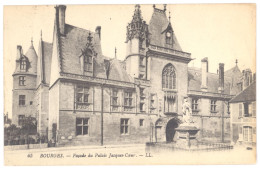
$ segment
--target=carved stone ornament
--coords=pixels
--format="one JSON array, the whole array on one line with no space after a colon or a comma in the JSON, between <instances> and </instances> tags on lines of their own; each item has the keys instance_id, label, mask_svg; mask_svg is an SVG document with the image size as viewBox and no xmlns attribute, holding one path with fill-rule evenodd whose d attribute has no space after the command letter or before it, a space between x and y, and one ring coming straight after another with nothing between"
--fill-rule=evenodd
<instances>
[{"instance_id":1,"label":"carved stone ornament","mask_svg":"<svg viewBox=\"0 0 260 171\"><path fill-rule=\"evenodd\" d=\"M127 38L126 42L134 38L137 38L142 41L146 39L147 41L149 37L149 35L148 26L144 20L143 19L141 14L140 5L136 5L133 17L132 22L128 24L127 29Z\"/></svg>"}]
</instances>

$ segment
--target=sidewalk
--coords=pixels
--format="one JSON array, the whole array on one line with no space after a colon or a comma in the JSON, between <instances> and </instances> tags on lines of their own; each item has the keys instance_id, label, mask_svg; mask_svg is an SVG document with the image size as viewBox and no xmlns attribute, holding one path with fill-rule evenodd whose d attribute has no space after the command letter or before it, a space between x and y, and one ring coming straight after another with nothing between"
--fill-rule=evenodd
<instances>
[{"instance_id":1,"label":"sidewalk","mask_svg":"<svg viewBox=\"0 0 260 171\"><path fill-rule=\"evenodd\" d=\"M40 152L57 151L67 151L72 150L89 149L104 149L109 148L107 149L118 148L122 148L137 147L141 147L145 148L145 144L119 144L117 145L106 145L100 146L102 145L90 146L75 146L57 147L53 147L37 149L33 149L19 150L5 150L5 154L6 152L11 153L17 153L18 151L21 152L29 152L27 151L34 152Z\"/></svg>"}]
</instances>

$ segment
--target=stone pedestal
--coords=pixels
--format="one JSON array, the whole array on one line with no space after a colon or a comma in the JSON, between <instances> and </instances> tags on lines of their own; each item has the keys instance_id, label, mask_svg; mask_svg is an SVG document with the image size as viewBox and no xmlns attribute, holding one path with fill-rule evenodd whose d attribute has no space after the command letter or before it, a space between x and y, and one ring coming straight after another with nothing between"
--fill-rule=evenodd
<instances>
[{"instance_id":1,"label":"stone pedestal","mask_svg":"<svg viewBox=\"0 0 260 171\"><path fill-rule=\"evenodd\" d=\"M190 125L181 124L178 128L175 129L177 133L177 136L176 147L180 148L189 149L194 147L195 149L198 145L198 142L196 136L199 130L197 127Z\"/></svg>"}]
</instances>

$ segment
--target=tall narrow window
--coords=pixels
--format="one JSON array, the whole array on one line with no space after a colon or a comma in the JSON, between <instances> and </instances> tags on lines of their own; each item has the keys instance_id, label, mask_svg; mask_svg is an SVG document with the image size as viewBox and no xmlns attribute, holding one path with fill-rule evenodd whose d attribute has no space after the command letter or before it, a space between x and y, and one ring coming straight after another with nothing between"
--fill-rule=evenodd
<instances>
[{"instance_id":1,"label":"tall narrow window","mask_svg":"<svg viewBox=\"0 0 260 171\"><path fill-rule=\"evenodd\" d=\"M112 95L112 105L117 106L118 104L118 91L117 90L113 90Z\"/></svg>"},{"instance_id":2,"label":"tall narrow window","mask_svg":"<svg viewBox=\"0 0 260 171\"><path fill-rule=\"evenodd\" d=\"M19 104L20 106L24 106L25 104L25 95L19 95Z\"/></svg>"},{"instance_id":3,"label":"tall narrow window","mask_svg":"<svg viewBox=\"0 0 260 171\"><path fill-rule=\"evenodd\" d=\"M84 56L84 72L92 72L93 68L92 67L93 58L92 57L92 51L91 50L87 50L87 51Z\"/></svg>"},{"instance_id":4,"label":"tall narrow window","mask_svg":"<svg viewBox=\"0 0 260 171\"><path fill-rule=\"evenodd\" d=\"M25 86L25 76L20 76L19 79L19 85L21 86Z\"/></svg>"},{"instance_id":5,"label":"tall narrow window","mask_svg":"<svg viewBox=\"0 0 260 171\"><path fill-rule=\"evenodd\" d=\"M89 118L76 118L76 135L88 135L89 131Z\"/></svg>"},{"instance_id":6,"label":"tall narrow window","mask_svg":"<svg viewBox=\"0 0 260 171\"><path fill-rule=\"evenodd\" d=\"M166 44L167 44L171 45L172 43L172 34L169 30L167 33L166 31Z\"/></svg>"},{"instance_id":7,"label":"tall narrow window","mask_svg":"<svg viewBox=\"0 0 260 171\"><path fill-rule=\"evenodd\" d=\"M131 107L132 106L132 102L133 98L132 97L132 92L125 92L124 102L124 106Z\"/></svg>"},{"instance_id":8,"label":"tall narrow window","mask_svg":"<svg viewBox=\"0 0 260 171\"><path fill-rule=\"evenodd\" d=\"M174 68L172 64L168 64L168 66L167 64L163 70L162 77L162 88L172 89L176 89L176 76Z\"/></svg>"},{"instance_id":9,"label":"tall narrow window","mask_svg":"<svg viewBox=\"0 0 260 171\"><path fill-rule=\"evenodd\" d=\"M256 102L252 102L252 117L256 117Z\"/></svg>"},{"instance_id":10,"label":"tall narrow window","mask_svg":"<svg viewBox=\"0 0 260 171\"><path fill-rule=\"evenodd\" d=\"M120 133L124 135L127 134L129 134L129 119L121 119L120 126Z\"/></svg>"},{"instance_id":11,"label":"tall narrow window","mask_svg":"<svg viewBox=\"0 0 260 171\"><path fill-rule=\"evenodd\" d=\"M118 99L118 91L115 89L113 89L112 92L111 101L112 99L111 107L112 105L112 111L118 111L119 106Z\"/></svg>"},{"instance_id":12,"label":"tall narrow window","mask_svg":"<svg viewBox=\"0 0 260 171\"><path fill-rule=\"evenodd\" d=\"M244 117L249 117L250 116L249 111L249 104L248 103L244 103Z\"/></svg>"},{"instance_id":13,"label":"tall narrow window","mask_svg":"<svg viewBox=\"0 0 260 171\"><path fill-rule=\"evenodd\" d=\"M145 99L144 88L140 88L140 112L144 112L145 110Z\"/></svg>"},{"instance_id":14,"label":"tall narrow window","mask_svg":"<svg viewBox=\"0 0 260 171\"><path fill-rule=\"evenodd\" d=\"M216 109L217 105L216 104L216 100L211 100L211 112L215 112L213 113L217 112Z\"/></svg>"},{"instance_id":15,"label":"tall narrow window","mask_svg":"<svg viewBox=\"0 0 260 171\"><path fill-rule=\"evenodd\" d=\"M243 129L243 140L246 141L252 142L253 139L252 134L252 127L248 126L244 126Z\"/></svg>"},{"instance_id":16,"label":"tall narrow window","mask_svg":"<svg viewBox=\"0 0 260 171\"><path fill-rule=\"evenodd\" d=\"M26 71L26 62L23 58L20 62L20 70L25 71Z\"/></svg>"},{"instance_id":17,"label":"tall narrow window","mask_svg":"<svg viewBox=\"0 0 260 171\"><path fill-rule=\"evenodd\" d=\"M243 104L239 103L239 117L242 117L242 105Z\"/></svg>"}]
</instances>

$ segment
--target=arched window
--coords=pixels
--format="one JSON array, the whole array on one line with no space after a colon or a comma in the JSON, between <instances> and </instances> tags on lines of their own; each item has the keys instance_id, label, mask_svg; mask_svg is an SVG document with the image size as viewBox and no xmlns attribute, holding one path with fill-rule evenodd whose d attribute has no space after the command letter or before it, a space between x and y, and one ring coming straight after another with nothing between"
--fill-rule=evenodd
<instances>
[{"instance_id":1,"label":"arched window","mask_svg":"<svg viewBox=\"0 0 260 171\"><path fill-rule=\"evenodd\" d=\"M169 64L165 66L162 73L162 88L172 89L176 89L176 74L174 68L172 64Z\"/></svg>"}]
</instances>

